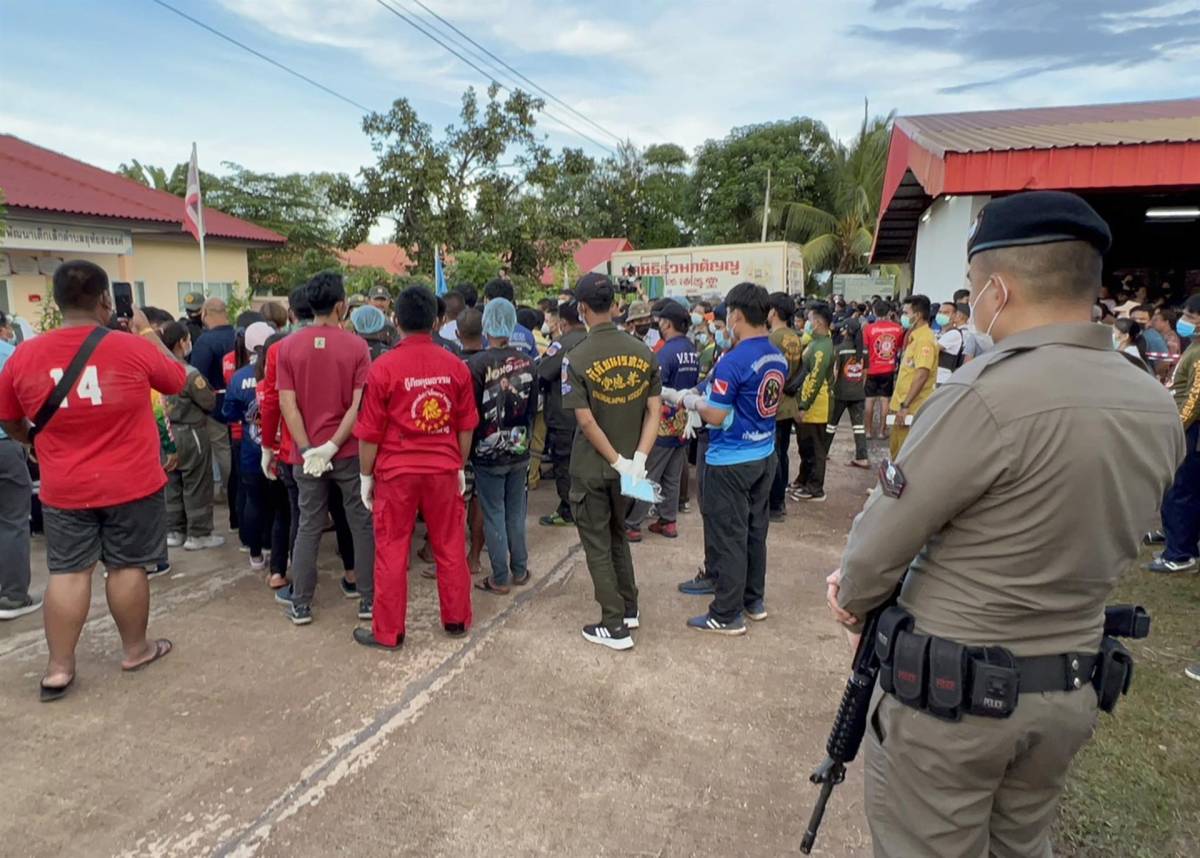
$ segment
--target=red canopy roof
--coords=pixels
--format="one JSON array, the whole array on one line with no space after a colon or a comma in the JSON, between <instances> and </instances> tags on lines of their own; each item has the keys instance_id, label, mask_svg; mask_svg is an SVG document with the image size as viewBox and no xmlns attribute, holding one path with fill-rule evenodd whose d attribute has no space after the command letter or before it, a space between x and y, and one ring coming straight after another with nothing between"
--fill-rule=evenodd
<instances>
[{"instance_id":1,"label":"red canopy roof","mask_svg":"<svg viewBox=\"0 0 1200 858\"><path fill-rule=\"evenodd\" d=\"M134 221L174 224L182 230L184 200L167 192L152 189L118 175L33 144L11 135L0 135L0 184L7 207ZM276 245L286 244L286 238L273 231L205 206L204 221L207 236Z\"/></svg>"},{"instance_id":2,"label":"red canopy roof","mask_svg":"<svg viewBox=\"0 0 1200 858\"><path fill-rule=\"evenodd\" d=\"M575 251L573 255L574 262L581 273L589 272L607 262L614 253L632 250L634 246L625 238L594 238L583 243ZM548 286L560 281L562 274L561 269L546 267L541 277L541 283Z\"/></svg>"},{"instance_id":3,"label":"red canopy roof","mask_svg":"<svg viewBox=\"0 0 1200 858\"><path fill-rule=\"evenodd\" d=\"M1200 185L1200 99L1073 107L972 112L897 118L892 133L872 262L896 262L909 260L921 214L936 197L945 194L1001 194L1030 189L1166 189Z\"/></svg>"}]
</instances>

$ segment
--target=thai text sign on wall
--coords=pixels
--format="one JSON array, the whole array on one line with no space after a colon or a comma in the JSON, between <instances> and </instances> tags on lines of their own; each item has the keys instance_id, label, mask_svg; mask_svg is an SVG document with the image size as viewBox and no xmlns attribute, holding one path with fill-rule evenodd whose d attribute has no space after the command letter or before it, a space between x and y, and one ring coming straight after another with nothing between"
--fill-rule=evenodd
<instances>
[{"instance_id":1,"label":"thai text sign on wall","mask_svg":"<svg viewBox=\"0 0 1200 858\"><path fill-rule=\"evenodd\" d=\"M13 219L6 222L4 231L0 236L0 247L14 249L85 253L99 253L125 255L132 253L132 236L130 232L99 227L46 223Z\"/></svg>"}]
</instances>

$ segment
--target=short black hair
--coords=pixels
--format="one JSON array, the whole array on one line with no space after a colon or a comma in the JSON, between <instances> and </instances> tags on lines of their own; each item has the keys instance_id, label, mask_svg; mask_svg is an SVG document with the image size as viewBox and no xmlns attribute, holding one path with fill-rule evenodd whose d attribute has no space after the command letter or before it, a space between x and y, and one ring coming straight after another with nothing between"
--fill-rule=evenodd
<instances>
[{"instance_id":1,"label":"short black hair","mask_svg":"<svg viewBox=\"0 0 1200 858\"><path fill-rule=\"evenodd\" d=\"M971 310L969 302L960 301L955 303L955 312L962 315L965 319L970 319L971 315Z\"/></svg>"},{"instance_id":2,"label":"short black hair","mask_svg":"<svg viewBox=\"0 0 1200 858\"><path fill-rule=\"evenodd\" d=\"M173 321L164 327L160 334L161 339L168 350L173 350L178 343L190 336L190 331L184 324L176 321Z\"/></svg>"},{"instance_id":3,"label":"short black hair","mask_svg":"<svg viewBox=\"0 0 1200 858\"><path fill-rule=\"evenodd\" d=\"M902 303L918 313L924 321L928 321L931 317L931 304L930 300L927 296L920 294L914 294L905 298Z\"/></svg>"},{"instance_id":4,"label":"short black hair","mask_svg":"<svg viewBox=\"0 0 1200 858\"><path fill-rule=\"evenodd\" d=\"M558 315L560 319L569 324L574 325L580 324L579 311L579 306L577 301L572 298L571 300L558 305Z\"/></svg>"},{"instance_id":5,"label":"short black hair","mask_svg":"<svg viewBox=\"0 0 1200 858\"><path fill-rule=\"evenodd\" d=\"M537 305L540 310L544 313L550 313L554 311L556 305L554 301L547 297L538 300Z\"/></svg>"},{"instance_id":6,"label":"short black hair","mask_svg":"<svg viewBox=\"0 0 1200 858\"><path fill-rule=\"evenodd\" d=\"M497 298L504 298L511 302L515 303L515 292L513 284L509 280L499 277L488 281L484 288L484 296L485 300L491 300Z\"/></svg>"},{"instance_id":7,"label":"short black hair","mask_svg":"<svg viewBox=\"0 0 1200 858\"><path fill-rule=\"evenodd\" d=\"M777 315L785 325L790 325L795 315L795 302L791 295L784 292L776 292L769 295L769 305L770 309L774 309Z\"/></svg>"},{"instance_id":8,"label":"short black hair","mask_svg":"<svg viewBox=\"0 0 1200 858\"><path fill-rule=\"evenodd\" d=\"M157 307L151 306L145 306L141 310L152 326L156 325L165 324L175 321L174 316L167 311Z\"/></svg>"},{"instance_id":9,"label":"short black hair","mask_svg":"<svg viewBox=\"0 0 1200 858\"><path fill-rule=\"evenodd\" d=\"M953 303L957 304L968 300L970 295L970 290L966 288L957 289L953 294Z\"/></svg>"},{"instance_id":10,"label":"short black hair","mask_svg":"<svg viewBox=\"0 0 1200 858\"><path fill-rule=\"evenodd\" d=\"M306 287L308 300L314 315L326 315L333 311L338 303L346 300L346 294L341 273L327 271L318 273L310 279Z\"/></svg>"},{"instance_id":11,"label":"short black hair","mask_svg":"<svg viewBox=\"0 0 1200 858\"><path fill-rule=\"evenodd\" d=\"M1130 316L1134 312L1145 312L1151 315L1154 313L1154 308L1152 305L1147 303L1148 304L1142 304L1135 307L1130 311Z\"/></svg>"},{"instance_id":12,"label":"short black hair","mask_svg":"<svg viewBox=\"0 0 1200 858\"><path fill-rule=\"evenodd\" d=\"M733 287L725 297L726 315L729 310L736 309L740 311L748 324L759 327L765 324L770 307L769 302L769 294L765 288L750 282L742 282Z\"/></svg>"},{"instance_id":13,"label":"short black hair","mask_svg":"<svg viewBox=\"0 0 1200 858\"><path fill-rule=\"evenodd\" d=\"M467 307L459 316L457 320L457 332L460 340L468 338L474 340L482 337L482 311L473 307Z\"/></svg>"},{"instance_id":14,"label":"short black hair","mask_svg":"<svg viewBox=\"0 0 1200 858\"><path fill-rule=\"evenodd\" d=\"M517 309L516 314L517 323L532 331L540 329L545 319L544 314L539 310L529 307L523 306Z\"/></svg>"},{"instance_id":15,"label":"short black hair","mask_svg":"<svg viewBox=\"0 0 1200 858\"><path fill-rule=\"evenodd\" d=\"M880 299L875 302L872 309L875 315L880 318L885 317L890 310L890 306L887 301Z\"/></svg>"},{"instance_id":16,"label":"short black hair","mask_svg":"<svg viewBox=\"0 0 1200 858\"><path fill-rule=\"evenodd\" d=\"M462 294L454 290L450 290L444 297L444 303L445 311L448 312L452 304L459 304L459 311L466 306L465 300ZM439 304L440 308L444 304Z\"/></svg>"},{"instance_id":17,"label":"short black hair","mask_svg":"<svg viewBox=\"0 0 1200 858\"><path fill-rule=\"evenodd\" d=\"M833 314L830 305L824 302L818 301L813 303L808 307L808 312L816 315L822 319L827 326L832 326Z\"/></svg>"},{"instance_id":18,"label":"short black hair","mask_svg":"<svg viewBox=\"0 0 1200 858\"><path fill-rule=\"evenodd\" d=\"M409 286L401 292L396 301L395 314L396 320L401 330L409 333L430 331L436 319L437 303L434 295L429 289L419 286Z\"/></svg>"},{"instance_id":19,"label":"short black hair","mask_svg":"<svg viewBox=\"0 0 1200 858\"><path fill-rule=\"evenodd\" d=\"M1189 297L1184 304L1183 307L1184 312L1192 314L1200 314L1200 293L1198 293Z\"/></svg>"},{"instance_id":20,"label":"short black hair","mask_svg":"<svg viewBox=\"0 0 1200 858\"><path fill-rule=\"evenodd\" d=\"M475 307L478 299L478 292L475 286L470 283L465 282L457 284L455 289L463 298L464 302L467 307Z\"/></svg>"},{"instance_id":21,"label":"short black hair","mask_svg":"<svg viewBox=\"0 0 1200 858\"><path fill-rule=\"evenodd\" d=\"M288 303L290 309L297 319L304 320L310 320L314 318L313 310L309 298L307 285L302 285L293 289L289 295Z\"/></svg>"},{"instance_id":22,"label":"short black hair","mask_svg":"<svg viewBox=\"0 0 1200 858\"><path fill-rule=\"evenodd\" d=\"M236 318L235 323L235 328L239 328L244 329L257 322L266 321L262 313L252 310L242 311Z\"/></svg>"},{"instance_id":23,"label":"short black hair","mask_svg":"<svg viewBox=\"0 0 1200 858\"><path fill-rule=\"evenodd\" d=\"M109 290L109 281L107 273L99 265L85 260L71 260L64 263L58 267L53 276L53 294L55 302L62 310L75 310L94 311L100 303L101 297Z\"/></svg>"}]
</instances>

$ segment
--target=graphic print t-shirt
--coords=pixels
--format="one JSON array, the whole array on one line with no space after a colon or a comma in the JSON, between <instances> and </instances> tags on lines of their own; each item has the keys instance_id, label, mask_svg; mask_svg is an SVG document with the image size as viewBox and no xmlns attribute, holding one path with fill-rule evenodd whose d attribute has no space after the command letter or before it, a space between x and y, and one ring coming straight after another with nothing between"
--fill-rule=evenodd
<instances>
[{"instance_id":1,"label":"graphic print t-shirt","mask_svg":"<svg viewBox=\"0 0 1200 858\"><path fill-rule=\"evenodd\" d=\"M533 360L512 346L499 349L490 348L468 357L467 361L474 383L476 403L480 419L473 442L472 461L485 466L498 466L516 463L528 459L531 430L535 409L535 378Z\"/></svg>"},{"instance_id":2,"label":"graphic print t-shirt","mask_svg":"<svg viewBox=\"0 0 1200 858\"><path fill-rule=\"evenodd\" d=\"M872 376L889 375L895 372L904 330L899 324L889 321L877 321L866 326L863 333L868 359L867 375Z\"/></svg>"},{"instance_id":3,"label":"graphic print t-shirt","mask_svg":"<svg viewBox=\"0 0 1200 858\"><path fill-rule=\"evenodd\" d=\"M765 336L744 340L722 357L711 374L707 399L712 406L731 409L729 416L720 428L710 429L706 462L710 465L732 465L768 458L775 450L775 422L788 370L787 359Z\"/></svg>"}]
</instances>

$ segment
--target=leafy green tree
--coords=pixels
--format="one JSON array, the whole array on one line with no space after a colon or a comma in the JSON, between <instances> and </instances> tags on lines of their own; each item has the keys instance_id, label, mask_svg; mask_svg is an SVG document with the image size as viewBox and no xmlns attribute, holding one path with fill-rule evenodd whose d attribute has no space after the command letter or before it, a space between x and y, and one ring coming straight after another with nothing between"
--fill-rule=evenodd
<instances>
[{"instance_id":1,"label":"leafy green tree","mask_svg":"<svg viewBox=\"0 0 1200 858\"><path fill-rule=\"evenodd\" d=\"M455 252L453 264L448 267L446 274L447 283L451 288L456 284L465 282L480 288L488 281L498 276L502 267L502 261L496 253L463 250Z\"/></svg>"},{"instance_id":2,"label":"leafy green tree","mask_svg":"<svg viewBox=\"0 0 1200 858\"><path fill-rule=\"evenodd\" d=\"M344 284L347 295L352 295L358 293L365 296L376 285L386 285L395 294L392 275L385 269L373 266L361 266L347 269L344 274Z\"/></svg>"},{"instance_id":3,"label":"leafy green tree","mask_svg":"<svg viewBox=\"0 0 1200 858\"><path fill-rule=\"evenodd\" d=\"M518 256L512 264L529 265L519 244L532 238L514 219L520 216L513 204L529 175L547 156L534 134L535 114L543 102L517 90L501 101L497 84L488 88L486 104L481 105L473 87L463 94L458 124L449 126L437 137L406 99L397 99L387 113L371 113L362 122L377 157L376 164L361 169L356 180L339 182L333 199L350 213L342 241L347 246L360 242L379 218L389 218L395 225L393 240L416 256L419 272L432 273L434 245L445 246L450 254L466 249L508 253Z\"/></svg>"},{"instance_id":4,"label":"leafy green tree","mask_svg":"<svg viewBox=\"0 0 1200 858\"><path fill-rule=\"evenodd\" d=\"M829 189L824 177L836 147L826 127L818 121L808 118L793 119L733 129L723 140L708 140L696 152L692 186L692 215L698 244L734 243L759 240L761 235L761 209L765 195L768 169L771 176L772 199L791 201L808 200L819 206L827 205Z\"/></svg>"},{"instance_id":5,"label":"leafy green tree","mask_svg":"<svg viewBox=\"0 0 1200 858\"><path fill-rule=\"evenodd\" d=\"M830 202L824 206L806 202L773 202L768 220L770 233L781 238L803 242L803 252L807 267L811 272L860 273L867 271L867 259L872 243L879 212L893 115L870 117L866 107L859 133L849 145L839 143L834 146L830 170L832 189Z\"/></svg>"}]
</instances>

